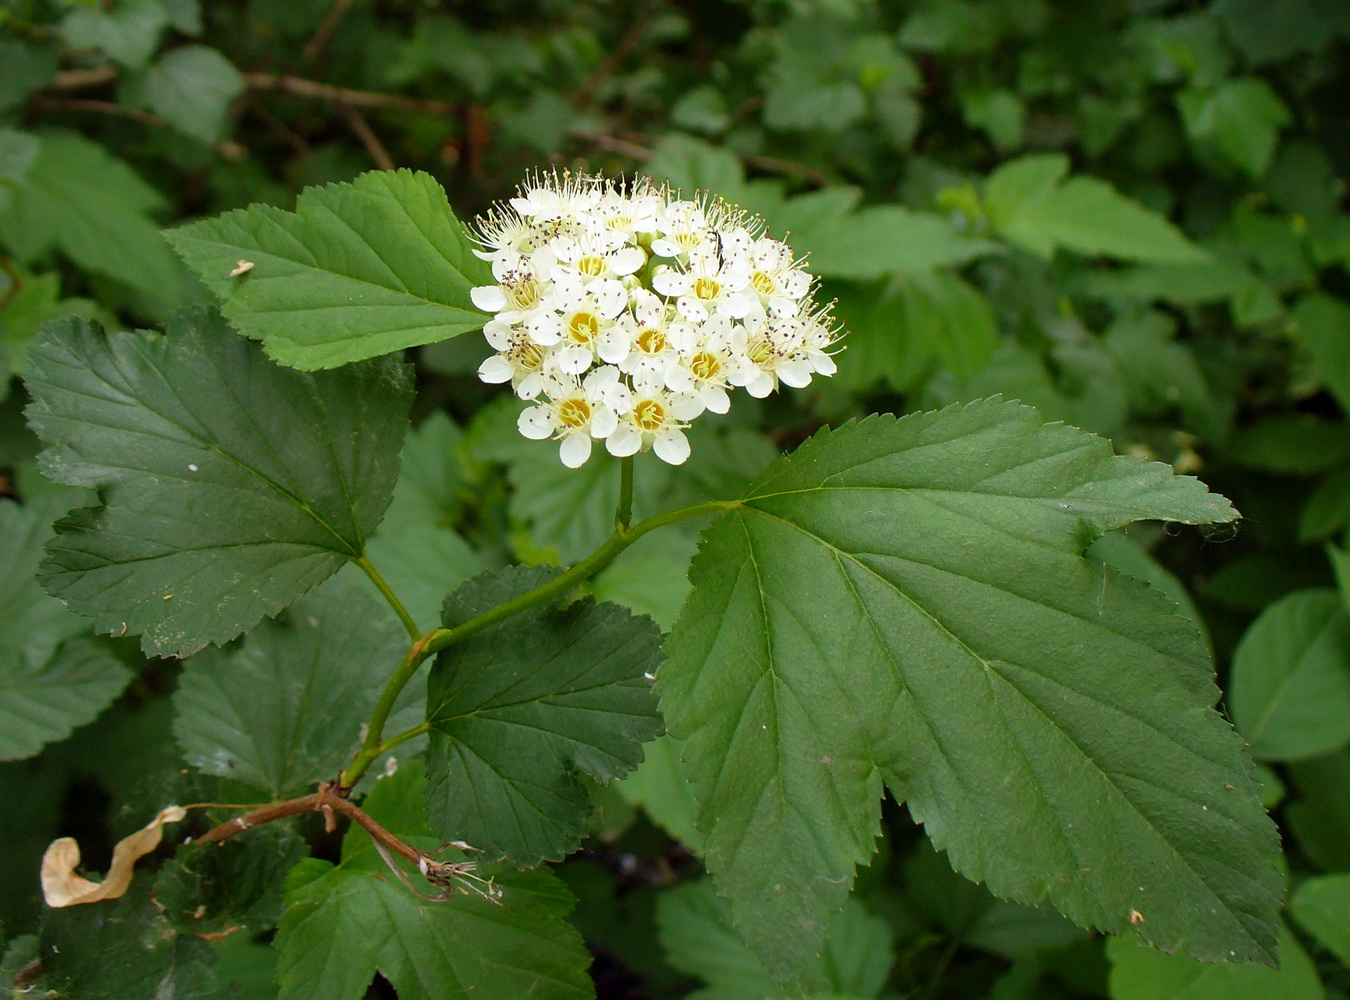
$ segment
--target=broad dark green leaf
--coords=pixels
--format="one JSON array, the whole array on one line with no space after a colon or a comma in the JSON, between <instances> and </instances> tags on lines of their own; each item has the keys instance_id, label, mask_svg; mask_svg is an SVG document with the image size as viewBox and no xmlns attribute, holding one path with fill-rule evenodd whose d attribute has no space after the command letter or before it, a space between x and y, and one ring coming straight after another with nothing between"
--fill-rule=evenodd
<instances>
[{"instance_id":1,"label":"broad dark green leaf","mask_svg":"<svg viewBox=\"0 0 1350 1000\"><path fill-rule=\"evenodd\" d=\"M1207 255L1167 220L1122 195L1106 182L1086 176L1065 180L1069 167L1068 157L1058 154L1039 154L1008 162L993 172L986 183L985 196L990 220L997 232L1031 252L1049 258L1057 247L1085 254L1101 254L1122 259L1184 264L1206 261Z\"/></svg>"},{"instance_id":2,"label":"broad dark green leaf","mask_svg":"<svg viewBox=\"0 0 1350 1000\"><path fill-rule=\"evenodd\" d=\"M1323 294L1312 294L1301 299L1294 311L1293 318L1299 336L1313 357L1322 379L1345 411L1350 412L1350 305L1339 299Z\"/></svg>"},{"instance_id":3,"label":"broad dark green leaf","mask_svg":"<svg viewBox=\"0 0 1350 1000\"><path fill-rule=\"evenodd\" d=\"M1082 556L1092 539L1140 518L1205 523L1235 518L1231 505L1163 465L1112 454L1108 442L1064 425L1044 424L1030 407L990 400L897 420L883 415L819 435L765 471L737 506L707 529L690 575L695 589L669 642L658 686L669 729L685 740L684 759L700 802L706 861L745 935L780 975L802 974L825 934L822 916L842 905L856 865L871 855L885 782L961 871L1001 896L1034 905L1049 902L1080 924L1119 931L1137 910L1149 940L1202 957L1272 960L1281 887L1275 830L1257 803L1257 788L1239 738L1216 711L1212 667L1194 628L1161 593Z\"/></svg>"},{"instance_id":4,"label":"broad dark green leaf","mask_svg":"<svg viewBox=\"0 0 1350 1000\"><path fill-rule=\"evenodd\" d=\"M360 744L360 726L369 717L379 693L380 679L392 672L406 651L407 637L364 580L336 578L295 602L279 620L262 622L237 648L204 650L188 660L176 691L174 735L188 765L205 773L237 779L279 798L298 793L316 781L332 778Z\"/></svg>"},{"instance_id":5,"label":"broad dark green leaf","mask_svg":"<svg viewBox=\"0 0 1350 1000\"><path fill-rule=\"evenodd\" d=\"M1294 762L1287 766L1294 790L1284 808L1287 825L1301 851L1317 865L1328 871L1350 872L1350 750L1342 748L1329 754L1306 761Z\"/></svg>"},{"instance_id":6,"label":"broad dark green leaf","mask_svg":"<svg viewBox=\"0 0 1350 1000\"><path fill-rule=\"evenodd\" d=\"M487 265L471 254L471 242L450 207L444 189L429 174L400 170L365 173L352 182L307 189L298 198L295 213L260 204L166 232L171 245L222 301L225 314L247 336L262 341L269 355L285 364L304 369L328 368L455 336L481 327L488 316L471 305L469 289L491 281Z\"/></svg>"},{"instance_id":7,"label":"broad dark green leaf","mask_svg":"<svg viewBox=\"0 0 1350 1000\"><path fill-rule=\"evenodd\" d=\"M1312 963L1291 931L1282 926L1279 941L1281 968L1275 969L1244 963L1203 963L1185 955L1168 955L1157 951L1131 935L1109 942L1107 949L1112 965L1110 984L1112 1000L1324 1000L1325 992Z\"/></svg>"},{"instance_id":8,"label":"broad dark green leaf","mask_svg":"<svg viewBox=\"0 0 1350 1000\"><path fill-rule=\"evenodd\" d=\"M163 0L117 0L116 4L81 4L70 12L61 25L61 33L65 41L74 49L96 48L104 52L128 68L138 69L146 63L154 51L163 32L169 25L170 17Z\"/></svg>"},{"instance_id":9,"label":"broad dark green leaf","mask_svg":"<svg viewBox=\"0 0 1350 1000\"><path fill-rule=\"evenodd\" d=\"M1263 760L1292 760L1322 755L1350 741L1350 619L1336 590L1302 590L1286 596L1267 607L1246 632L1234 653L1228 700L1234 723L1251 745L1252 755Z\"/></svg>"},{"instance_id":10,"label":"broad dark green leaf","mask_svg":"<svg viewBox=\"0 0 1350 1000\"><path fill-rule=\"evenodd\" d=\"M90 638L76 638L88 625L42 591L34 577L46 541L51 537L51 520L60 510L53 502L31 502L21 506L9 500L0 500L0 564L5 570L0 582L0 759L12 759L37 753L45 744L65 737L76 727L92 720L126 685L131 673L105 645Z\"/></svg>"},{"instance_id":11,"label":"broad dark green leaf","mask_svg":"<svg viewBox=\"0 0 1350 1000\"><path fill-rule=\"evenodd\" d=\"M391 981L401 1000L515 1000L526 995L544 1000L587 1000L595 995L586 971L591 958L567 918L575 900L549 870L520 872L501 866L481 870L503 890L499 905L462 892L445 901L427 901L392 876L364 830L354 825L345 836L340 865L314 859L300 863L287 880L284 910L276 943L282 954L277 968L282 1000L361 1000L377 971ZM440 842L427 831L422 812L422 768L414 762L378 783L362 805L375 819L400 838L424 849L435 849ZM405 866L410 879L429 893L436 890ZM437 855L443 861L458 860L456 851Z\"/></svg>"},{"instance_id":12,"label":"broad dark green leaf","mask_svg":"<svg viewBox=\"0 0 1350 1000\"><path fill-rule=\"evenodd\" d=\"M564 607L543 606L524 612L444 650L435 660L428 683L427 719L431 727L426 801L434 828L447 839L467 841L490 858L506 857L523 868L558 859L576 848L585 832L590 801L578 772L604 783L628 773L642 760L642 744L662 730L649 680L659 662L660 635L654 623L611 604L598 604L588 598ZM442 623L451 628L549 581L557 570L519 567L473 578L447 598Z\"/></svg>"},{"instance_id":13,"label":"broad dark green leaf","mask_svg":"<svg viewBox=\"0 0 1350 1000\"><path fill-rule=\"evenodd\" d=\"M48 591L94 621L98 631L140 634L147 652L182 656L244 632L361 554L392 493L411 391L409 371L393 359L354 365L332 373L302 374L274 365L211 311L198 307L175 316L165 333L107 332L87 321L67 320L51 325L30 352L30 423L48 446L40 459L43 473L57 482L99 488L103 506L76 510L59 523L41 574Z\"/></svg>"}]
</instances>

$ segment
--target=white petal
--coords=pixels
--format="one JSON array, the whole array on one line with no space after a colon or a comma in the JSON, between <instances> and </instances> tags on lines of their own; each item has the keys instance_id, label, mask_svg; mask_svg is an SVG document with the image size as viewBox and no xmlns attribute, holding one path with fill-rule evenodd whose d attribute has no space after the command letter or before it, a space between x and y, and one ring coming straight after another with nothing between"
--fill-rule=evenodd
<instances>
[{"instance_id":1,"label":"white petal","mask_svg":"<svg viewBox=\"0 0 1350 1000\"><path fill-rule=\"evenodd\" d=\"M694 393L680 393L670 396L671 410L678 420L685 421L692 420L699 416L705 408L701 395Z\"/></svg>"},{"instance_id":2,"label":"white petal","mask_svg":"<svg viewBox=\"0 0 1350 1000\"><path fill-rule=\"evenodd\" d=\"M614 432L618 425L618 415L607 406L602 405L594 409L590 425L590 433L593 438L606 438Z\"/></svg>"},{"instance_id":3,"label":"white petal","mask_svg":"<svg viewBox=\"0 0 1350 1000\"><path fill-rule=\"evenodd\" d=\"M628 355L630 350L629 339L622 329L616 325L602 332L596 342L596 352L603 361L611 365L615 365L623 361Z\"/></svg>"},{"instance_id":4,"label":"white petal","mask_svg":"<svg viewBox=\"0 0 1350 1000\"><path fill-rule=\"evenodd\" d=\"M653 240L651 245L652 251L659 256L670 258L677 258L681 255L682 251L681 247L672 240L665 238Z\"/></svg>"},{"instance_id":5,"label":"white petal","mask_svg":"<svg viewBox=\"0 0 1350 1000\"><path fill-rule=\"evenodd\" d=\"M504 308L506 304L506 298L500 286L492 285L472 287L470 292L471 300L476 307L486 312L495 313Z\"/></svg>"},{"instance_id":6,"label":"white petal","mask_svg":"<svg viewBox=\"0 0 1350 1000\"><path fill-rule=\"evenodd\" d=\"M764 398L771 394L775 387L775 382L772 376L767 373L761 371L758 375L745 385L746 390L754 398Z\"/></svg>"},{"instance_id":7,"label":"white petal","mask_svg":"<svg viewBox=\"0 0 1350 1000\"><path fill-rule=\"evenodd\" d=\"M749 313L751 304L749 298L738 292L724 297L719 305L718 312L734 318L743 318Z\"/></svg>"},{"instance_id":8,"label":"white petal","mask_svg":"<svg viewBox=\"0 0 1350 1000\"><path fill-rule=\"evenodd\" d=\"M524 410L518 419L518 429L523 436L532 440L541 440L550 437L556 427L554 415L548 407L541 405L537 405Z\"/></svg>"},{"instance_id":9,"label":"white petal","mask_svg":"<svg viewBox=\"0 0 1350 1000\"><path fill-rule=\"evenodd\" d=\"M546 347L556 344L562 339L562 328L559 318L554 314L541 312L527 323L526 330L530 339L536 344Z\"/></svg>"},{"instance_id":10,"label":"white petal","mask_svg":"<svg viewBox=\"0 0 1350 1000\"><path fill-rule=\"evenodd\" d=\"M686 391L693 388L694 380L691 372L683 366L678 364L667 367L665 374L665 383L667 388L677 391Z\"/></svg>"},{"instance_id":11,"label":"white petal","mask_svg":"<svg viewBox=\"0 0 1350 1000\"><path fill-rule=\"evenodd\" d=\"M614 279L603 278L595 281L589 286L588 290L594 297L599 311L605 318L613 319L623 311L627 304L627 294L622 284Z\"/></svg>"},{"instance_id":12,"label":"white petal","mask_svg":"<svg viewBox=\"0 0 1350 1000\"><path fill-rule=\"evenodd\" d=\"M526 400L531 400L538 396L544 387L544 378L539 372L531 372L524 377L515 388L516 393L519 398Z\"/></svg>"},{"instance_id":13,"label":"white petal","mask_svg":"<svg viewBox=\"0 0 1350 1000\"><path fill-rule=\"evenodd\" d=\"M566 374L578 375L585 371L590 366L593 356L588 348L577 346L570 346L564 348L555 355L558 369Z\"/></svg>"},{"instance_id":14,"label":"white petal","mask_svg":"<svg viewBox=\"0 0 1350 1000\"><path fill-rule=\"evenodd\" d=\"M789 360L781 363L776 369L776 373L782 382L794 388L802 388L809 385L812 377L811 368L805 361Z\"/></svg>"},{"instance_id":15,"label":"white petal","mask_svg":"<svg viewBox=\"0 0 1350 1000\"><path fill-rule=\"evenodd\" d=\"M590 437L582 433L572 433L564 436L561 442L559 451L561 460L567 468L577 468L584 464L590 456L592 449L592 445Z\"/></svg>"},{"instance_id":16,"label":"white petal","mask_svg":"<svg viewBox=\"0 0 1350 1000\"><path fill-rule=\"evenodd\" d=\"M833 358L828 353L821 351L812 351L809 355L809 360L814 371L820 375L831 376L837 372L837 365Z\"/></svg>"},{"instance_id":17,"label":"white petal","mask_svg":"<svg viewBox=\"0 0 1350 1000\"><path fill-rule=\"evenodd\" d=\"M684 294L689 288L688 276L669 267L663 267L656 270L651 279L653 289L662 295L673 296Z\"/></svg>"},{"instance_id":18,"label":"white petal","mask_svg":"<svg viewBox=\"0 0 1350 1000\"><path fill-rule=\"evenodd\" d=\"M684 434L680 430L670 429L657 434L654 444L654 450L659 458L671 465L679 465L684 463L690 455L690 446Z\"/></svg>"},{"instance_id":19,"label":"white petal","mask_svg":"<svg viewBox=\"0 0 1350 1000\"><path fill-rule=\"evenodd\" d=\"M716 386L709 386L704 388L702 395L703 403L709 411L719 414L726 414L730 407L730 398L724 389Z\"/></svg>"},{"instance_id":20,"label":"white petal","mask_svg":"<svg viewBox=\"0 0 1350 1000\"><path fill-rule=\"evenodd\" d=\"M624 457L635 454L641 446L642 441L641 434L632 426L628 424L621 424L607 437L606 446L610 454L616 457Z\"/></svg>"},{"instance_id":21,"label":"white petal","mask_svg":"<svg viewBox=\"0 0 1350 1000\"><path fill-rule=\"evenodd\" d=\"M642 268L646 261L646 254L639 247L625 247L612 255L609 259L609 264L614 273L621 276L633 274Z\"/></svg>"},{"instance_id":22,"label":"white petal","mask_svg":"<svg viewBox=\"0 0 1350 1000\"><path fill-rule=\"evenodd\" d=\"M498 354L485 359L479 367L477 373L483 382L491 384L498 384L510 381L514 374L514 370L510 364Z\"/></svg>"}]
</instances>

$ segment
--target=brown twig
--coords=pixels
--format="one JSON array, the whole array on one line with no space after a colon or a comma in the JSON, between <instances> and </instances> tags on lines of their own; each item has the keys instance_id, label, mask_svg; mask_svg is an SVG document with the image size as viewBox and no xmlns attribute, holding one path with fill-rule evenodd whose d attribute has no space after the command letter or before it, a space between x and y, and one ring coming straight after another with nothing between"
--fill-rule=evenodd
<instances>
[{"instance_id":1,"label":"brown twig","mask_svg":"<svg viewBox=\"0 0 1350 1000\"><path fill-rule=\"evenodd\" d=\"M418 99L393 94L348 89L293 76L259 73L247 73L242 76L247 87L257 90L282 90L296 95L347 104L356 107L386 109L433 115L455 115L460 108L455 102Z\"/></svg>"},{"instance_id":2,"label":"brown twig","mask_svg":"<svg viewBox=\"0 0 1350 1000\"><path fill-rule=\"evenodd\" d=\"M77 111L85 111L128 118L158 127L168 124L162 118L140 109L126 107L113 102L91 99L49 97L39 95L32 100L35 107L54 110Z\"/></svg>"},{"instance_id":3,"label":"brown twig","mask_svg":"<svg viewBox=\"0 0 1350 1000\"><path fill-rule=\"evenodd\" d=\"M10 260L4 255L0 253L0 267L10 279L10 285L0 299L0 312L4 311L17 297L21 291L24 283Z\"/></svg>"},{"instance_id":4,"label":"brown twig","mask_svg":"<svg viewBox=\"0 0 1350 1000\"><path fill-rule=\"evenodd\" d=\"M302 54L306 60L312 62L316 60L326 47L333 33L353 5L354 0L337 0L302 50Z\"/></svg>"},{"instance_id":5,"label":"brown twig","mask_svg":"<svg viewBox=\"0 0 1350 1000\"><path fill-rule=\"evenodd\" d=\"M605 80L614 73L622 63L636 47L651 22L639 17L605 58L576 92L571 96L571 103L574 108L580 109L588 105Z\"/></svg>"},{"instance_id":6,"label":"brown twig","mask_svg":"<svg viewBox=\"0 0 1350 1000\"><path fill-rule=\"evenodd\" d=\"M112 64L91 69L79 69L67 70L57 73L48 85L47 90L68 91L86 89L101 86L111 82L117 78L118 68Z\"/></svg>"},{"instance_id":7,"label":"brown twig","mask_svg":"<svg viewBox=\"0 0 1350 1000\"><path fill-rule=\"evenodd\" d=\"M337 106L343 115L352 131L356 135L378 169L389 171L397 168L394 161L366 120L356 108L347 103L339 103Z\"/></svg>"}]
</instances>

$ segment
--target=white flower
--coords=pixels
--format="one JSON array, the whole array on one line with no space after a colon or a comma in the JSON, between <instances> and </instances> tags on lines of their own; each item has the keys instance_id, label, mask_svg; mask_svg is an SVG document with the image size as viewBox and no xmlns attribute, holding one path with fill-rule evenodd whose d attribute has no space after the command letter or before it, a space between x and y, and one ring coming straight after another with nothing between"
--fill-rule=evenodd
<instances>
[{"instance_id":1,"label":"white flower","mask_svg":"<svg viewBox=\"0 0 1350 1000\"><path fill-rule=\"evenodd\" d=\"M703 408L691 394L675 394L657 392L634 396L625 412L621 414L616 429L607 437L606 446L610 453L618 457L625 457L650 448L664 461L672 465L682 464L689 457L690 447L683 430L689 420L697 416Z\"/></svg>"},{"instance_id":2,"label":"white flower","mask_svg":"<svg viewBox=\"0 0 1350 1000\"><path fill-rule=\"evenodd\" d=\"M574 377L554 376L546 378L549 400L524 410L517 423L524 437L537 440L552 438L560 441L560 459L568 468L577 468L586 462L592 452L592 438L606 438L612 435L619 423L613 404L628 407L627 389L620 384L618 370L611 367L603 367L592 372L583 380Z\"/></svg>"},{"instance_id":3,"label":"white flower","mask_svg":"<svg viewBox=\"0 0 1350 1000\"><path fill-rule=\"evenodd\" d=\"M494 352L478 369L483 381L511 385L517 396L536 402L520 416L519 429L528 438L558 440L561 459L572 468L585 462L598 438L618 457L650 449L669 464L680 464L690 455L684 428L705 411L726 413L734 386L763 397L782 385L801 386L836 369L831 353L839 333L828 308L814 304L812 279L787 245L764 235L762 222L715 198L682 199L645 178L623 185L588 176L550 173L533 176L507 205L498 205L476 223L477 255L491 263L495 283L471 289L472 303L492 316L483 331Z\"/></svg>"}]
</instances>

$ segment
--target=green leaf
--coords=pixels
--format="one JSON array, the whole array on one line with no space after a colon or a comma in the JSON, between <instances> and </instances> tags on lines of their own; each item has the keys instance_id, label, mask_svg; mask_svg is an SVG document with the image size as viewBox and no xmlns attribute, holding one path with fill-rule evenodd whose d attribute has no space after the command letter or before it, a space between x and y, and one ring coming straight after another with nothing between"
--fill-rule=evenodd
<instances>
[{"instance_id":1,"label":"green leaf","mask_svg":"<svg viewBox=\"0 0 1350 1000\"><path fill-rule=\"evenodd\" d=\"M578 772L604 783L628 773L642 760L642 743L658 735L662 727L649 680L659 661L660 634L650 618L630 616L623 608L584 599L565 607L536 607L442 650L434 663L428 683L427 720L431 726L426 802L434 828L447 839L466 840L491 858L505 857L523 868L558 859L576 848L585 832L590 803ZM450 629L550 580L558 571L543 567L518 567L474 578L447 598L442 623Z\"/></svg>"},{"instance_id":2,"label":"green leaf","mask_svg":"<svg viewBox=\"0 0 1350 1000\"><path fill-rule=\"evenodd\" d=\"M110 4L82 4L69 14L61 24L61 34L67 44L74 49L91 48L101 50L126 67L136 69L145 65L157 46L160 38L170 19L163 0L118 0Z\"/></svg>"},{"instance_id":3,"label":"green leaf","mask_svg":"<svg viewBox=\"0 0 1350 1000\"><path fill-rule=\"evenodd\" d=\"M660 939L670 966L706 981L714 994L744 997L782 996L782 991L752 950L743 943L733 924L730 907L716 893L710 879L676 885L658 896L657 917ZM815 959L815 979L827 984L831 992L867 997L875 997L886 981L894 961L893 933L885 921L869 912L858 899L849 898L843 910L833 916L823 950Z\"/></svg>"},{"instance_id":4,"label":"green leaf","mask_svg":"<svg viewBox=\"0 0 1350 1000\"><path fill-rule=\"evenodd\" d=\"M202 845L192 843L179 847L173 859L160 870L154 881L154 897L169 923L180 932L200 935L236 933L247 928L258 932L274 927L281 912L283 882L289 870L308 854L303 838L280 823L272 823L237 839Z\"/></svg>"},{"instance_id":5,"label":"green leaf","mask_svg":"<svg viewBox=\"0 0 1350 1000\"><path fill-rule=\"evenodd\" d=\"M450 207L444 189L429 174L402 170L369 172L350 182L303 190L293 213L261 204L174 229L165 234L172 246L222 301L224 312L243 334L263 342L269 355L285 364L304 369L328 368L455 336L481 327L488 316L471 305L470 287L490 283L488 266L471 253L471 242ZM241 260L253 266L238 274Z\"/></svg>"},{"instance_id":6,"label":"green leaf","mask_svg":"<svg viewBox=\"0 0 1350 1000\"><path fill-rule=\"evenodd\" d=\"M164 208L163 197L122 161L110 155L101 145L73 133L43 132L37 158L21 182L13 184L9 207L0 214L0 240L23 262L30 263L55 247L81 268L112 278L137 292L145 310L157 317L186 302L185 272L164 243L150 214Z\"/></svg>"},{"instance_id":7,"label":"green leaf","mask_svg":"<svg viewBox=\"0 0 1350 1000\"><path fill-rule=\"evenodd\" d=\"M1350 741L1350 620L1337 593L1331 590L1303 590L1287 595L1265 609L1243 636L1234 654L1228 700L1234 723L1251 745L1252 755L1262 760L1290 760L1322 755Z\"/></svg>"},{"instance_id":8,"label":"green leaf","mask_svg":"<svg viewBox=\"0 0 1350 1000\"><path fill-rule=\"evenodd\" d=\"M989 219L996 232L1032 253L1049 259L1056 248L1129 260L1181 264L1204 262L1208 256L1166 219L1120 194L1108 183L1088 176L1064 180L1069 168L1068 158L1061 154L1036 154L1006 163L995 171L985 184L985 201Z\"/></svg>"},{"instance_id":9,"label":"green leaf","mask_svg":"<svg viewBox=\"0 0 1350 1000\"><path fill-rule=\"evenodd\" d=\"M30 424L48 446L39 459L45 476L62 483L99 488L103 506L76 510L59 523L41 574L47 590L94 620L99 631L140 633L147 652L184 656L242 633L361 554L392 493L411 391L409 371L393 358L349 367L338 372L304 375L269 363L260 349L234 334L214 311L197 307L174 316L166 333L104 332L96 324L72 319L51 325L30 352Z\"/></svg>"},{"instance_id":10,"label":"green leaf","mask_svg":"<svg viewBox=\"0 0 1350 1000\"><path fill-rule=\"evenodd\" d=\"M354 825L344 837L341 863L336 867L320 859L303 861L289 876L277 942L281 955L278 971L282 1000L361 1000L377 970L391 982L401 1000L513 1000L526 995L544 1000L587 1000L595 995L587 971L591 958L567 917L575 901L549 870L518 872L505 867L485 868L479 874L494 880L503 893L499 905L472 894L457 894L444 901L428 901L394 878L364 830ZM392 833L427 850L439 843L427 830L421 809L422 768L413 762L377 784L362 806ZM443 862L461 859L453 851L437 855Z\"/></svg>"},{"instance_id":11,"label":"green leaf","mask_svg":"<svg viewBox=\"0 0 1350 1000\"><path fill-rule=\"evenodd\" d=\"M1290 913L1298 924L1335 955L1342 965L1350 967L1350 875L1342 874L1312 878L1302 884L1289 902Z\"/></svg>"},{"instance_id":12,"label":"green leaf","mask_svg":"<svg viewBox=\"0 0 1350 1000\"><path fill-rule=\"evenodd\" d=\"M644 745L644 760L637 768L617 785L618 792L629 802L642 808L652 820L674 838L696 853L701 851L704 836L697 828L697 806L692 787L684 775L680 762L681 744L671 736L664 735Z\"/></svg>"},{"instance_id":13,"label":"green leaf","mask_svg":"<svg viewBox=\"0 0 1350 1000\"><path fill-rule=\"evenodd\" d=\"M1259 77L1244 77L1225 81L1212 90L1189 90L1181 92L1177 99L1187 133L1198 145L1213 147L1226 159L1252 178L1260 178L1267 172L1277 144L1279 131L1292 121L1291 113L1269 84Z\"/></svg>"},{"instance_id":14,"label":"green leaf","mask_svg":"<svg viewBox=\"0 0 1350 1000\"><path fill-rule=\"evenodd\" d=\"M1345 412L1350 412L1350 304L1322 293L1315 293L1302 297L1293 311L1293 319L1298 335L1310 352L1322 379Z\"/></svg>"},{"instance_id":15,"label":"green leaf","mask_svg":"<svg viewBox=\"0 0 1350 1000\"><path fill-rule=\"evenodd\" d=\"M230 104L244 90L244 81L236 68L216 49L197 44L174 48L151 66L139 83L140 95L149 108L183 133L208 143L218 140L225 132Z\"/></svg>"},{"instance_id":16,"label":"green leaf","mask_svg":"<svg viewBox=\"0 0 1350 1000\"><path fill-rule=\"evenodd\" d=\"M368 556L417 623L425 630L438 625L440 609L446 593L485 568L485 561L456 531L431 524L383 524L367 544Z\"/></svg>"},{"instance_id":17,"label":"green leaf","mask_svg":"<svg viewBox=\"0 0 1350 1000\"><path fill-rule=\"evenodd\" d=\"M296 601L279 620L262 622L236 649L207 649L189 658L174 696L174 736L188 765L202 772L243 781L277 798L295 794L316 781L332 778L360 743L360 727L374 708L379 686L375 679L392 672L406 651L406 634L361 581L337 578Z\"/></svg>"},{"instance_id":18,"label":"green leaf","mask_svg":"<svg viewBox=\"0 0 1350 1000\"><path fill-rule=\"evenodd\" d=\"M445 527L453 526L456 514L467 497L469 488L458 456L462 449L463 433L444 411L435 411L408 434L402 450L399 477L386 518L387 522L409 525L429 523Z\"/></svg>"},{"instance_id":19,"label":"green leaf","mask_svg":"<svg viewBox=\"0 0 1350 1000\"><path fill-rule=\"evenodd\" d=\"M123 898L100 903L45 910L40 940L41 976L34 985L37 994L93 1000L161 1000L168 997L206 998L213 984L211 945L191 935L176 933L154 903L151 879L136 878Z\"/></svg>"},{"instance_id":20,"label":"green leaf","mask_svg":"<svg viewBox=\"0 0 1350 1000\"><path fill-rule=\"evenodd\" d=\"M960 235L948 220L936 214L915 212L898 205L864 207L852 214L834 219L828 224L791 232L790 240L794 249L809 254L808 267L814 273L824 277L865 280L895 273L922 275L936 268L962 265L977 257L997 250L997 244Z\"/></svg>"},{"instance_id":21,"label":"green leaf","mask_svg":"<svg viewBox=\"0 0 1350 1000\"><path fill-rule=\"evenodd\" d=\"M1277 969L1242 963L1206 964L1184 955L1166 955L1130 935L1108 942L1107 952L1111 960L1110 993L1112 1000L1324 1000L1325 992L1312 963L1291 931L1282 926L1279 938L1281 967Z\"/></svg>"},{"instance_id":22,"label":"green leaf","mask_svg":"<svg viewBox=\"0 0 1350 1000\"><path fill-rule=\"evenodd\" d=\"M1285 817L1299 847L1314 863L1329 871L1350 871L1350 751L1342 749L1324 756L1289 764L1288 771L1298 795L1285 805Z\"/></svg>"},{"instance_id":23,"label":"green leaf","mask_svg":"<svg viewBox=\"0 0 1350 1000\"><path fill-rule=\"evenodd\" d=\"M1307 413L1285 412L1265 417L1241 429L1228 442L1224 452L1235 462L1250 468L1279 473L1305 474L1329 471L1350 461L1350 426L1317 418Z\"/></svg>"},{"instance_id":24,"label":"green leaf","mask_svg":"<svg viewBox=\"0 0 1350 1000\"><path fill-rule=\"evenodd\" d=\"M1240 740L1212 707L1218 696L1208 657L1195 630L1160 593L1081 555L1092 539L1140 518L1208 523L1236 517L1229 503L1161 464L1112 455L1108 442L1068 426L1044 424L1030 407L990 400L897 420L883 415L820 434L762 474L736 508L709 526L692 569L693 593L671 638L658 686L668 726L685 743L684 758L700 802L706 861L746 935L780 976L802 972L824 936L821 915L841 906L856 865L870 857L884 781L962 872L1005 898L1055 906L1079 924L1119 931L1138 910L1151 941L1201 956L1272 960L1281 881L1274 827L1261 810Z\"/></svg>"},{"instance_id":25,"label":"green leaf","mask_svg":"<svg viewBox=\"0 0 1350 1000\"><path fill-rule=\"evenodd\" d=\"M36 754L45 744L64 738L78 726L90 721L120 693L130 678L130 672L105 645L90 639L75 639L88 625L42 591L34 577L44 544L51 534L51 519L58 511L53 503L31 503L21 506L9 500L0 500L0 565L6 568L0 584L0 761Z\"/></svg>"}]
</instances>

